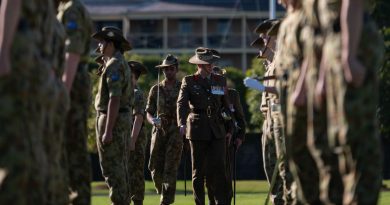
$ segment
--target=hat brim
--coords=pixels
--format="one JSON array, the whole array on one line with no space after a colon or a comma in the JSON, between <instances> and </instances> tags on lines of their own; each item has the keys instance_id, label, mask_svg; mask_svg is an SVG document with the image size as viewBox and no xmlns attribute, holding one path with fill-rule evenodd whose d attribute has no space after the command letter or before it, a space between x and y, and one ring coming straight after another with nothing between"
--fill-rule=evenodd
<instances>
[{"instance_id":1,"label":"hat brim","mask_svg":"<svg viewBox=\"0 0 390 205\"><path fill-rule=\"evenodd\" d=\"M178 64L163 64L155 66L155 68L164 68L177 65Z\"/></svg>"},{"instance_id":2,"label":"hat brim","mask_svg":"<svg viewBox=\"0 0 390 205\"><path fill-rule=\"evenodd\" d=\"M199 65L211 64L216 62L218 60L214 58L214 59L207 61L206 61L199 59L197 55L192 56L189 60L189 63Z\"/></svg>"},{"instance_id":3,"label":"hat brim","mask_svg":"<svg viewBox=\"0 0 390 205\"><path fill-rule=\"evenodd\" d=\"M111 31L103 30L105 31L99 31L93 34L92 37L93 38L99 41L106 40L117 41L121 42L121 48L125 51L131 50L132 48L130 44L123 36L118 34L113 36L114 37L110 37L106 34Z\"/></svg>"},{"instance_id":4,"label":"hat brim","mask_svg":"<svg viewBox=\"0 0 390 205\"><path fill-rule=\"evenodd\" d=\"M259 37L253 41L250 45L252 47L260 49L264 47L264 42L263 38Z\"/></svg>"},{"instance_id":5,"label":"hat brim","mask_svg":"<svg viewBox=\"0 0 390 205\"><path fill-rule=\"evenodd\" d=\"M140 75L145 74L149 73L148 72L147 68L142 64L138 62L134 61L129 61L128 64L131 70L131 71L135 71L140 73ZM130 65L133 64L134 64L134 66Z\"/></svg>"}]
</instances>

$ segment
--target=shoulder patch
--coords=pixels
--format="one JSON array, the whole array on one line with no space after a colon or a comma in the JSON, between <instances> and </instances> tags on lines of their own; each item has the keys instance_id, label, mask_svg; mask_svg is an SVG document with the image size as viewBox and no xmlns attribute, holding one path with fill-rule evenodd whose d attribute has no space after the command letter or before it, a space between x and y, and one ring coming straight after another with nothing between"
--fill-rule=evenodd
<instances>
[{"instance_id":1,"label":"shoulder patch","mask_svg":"<svg viewBox=\"0 0 390 205\"><path fill-rule=\"evenodd\" d=\"M118 81L120 79L120 75L118 71L114 71L114 73L113 71L110 77L113 82Z\"/></svg>"},{"instance_id":2,"label":"shoulder patch","mask_svg":"<svg viewBox=\"0 0 390 205\"><path fill-rule=\"evenodd\" d=\"M76 21L72 20L70 21L68 21L66 25L66 28L69 30L77 30L78 29L78 25Z\"/></svg>"}]
</instances>

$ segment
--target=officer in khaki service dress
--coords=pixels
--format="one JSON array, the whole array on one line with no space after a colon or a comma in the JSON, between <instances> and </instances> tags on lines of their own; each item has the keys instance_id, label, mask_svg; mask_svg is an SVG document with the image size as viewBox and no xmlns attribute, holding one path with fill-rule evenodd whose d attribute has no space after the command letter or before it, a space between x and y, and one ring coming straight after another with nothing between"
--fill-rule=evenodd
<instances>
[{"instance_id":1,"label":"officer in khaki service dress","mask_svg":"<svg viewBox=\"0 0 390 205\"><path fill-rule=\"evenodd\" d=\"M0 127L0 170L1 174L0 185L0 203L5 204L13 204L17 205L30 204L46 204L45 192L46 188L47 170L46 156L43 145L44 116L47 111L44 105L49 101L48 89L53 85L54 80L51 74L53 64L51 58L53 31L54 33L53 19L55 15L53 1L47 0L19 1L2 0L0 8L0 26L1 30L0 35Z\"/></svg>"},{"instance_id":2,"label":"officer in khaki service dress","mask_svg":"<svg viewBox=\"0 0 390 205\"><path fill-rule=\"evenodd\" d=\"M259 57L266 57L266 69L265 77L263 77L264 85L255 80L256 79L246 78L243 83L248 87L263 92L261 107L266 119L263 125L263 135L262 139L263 145L263 157L267 178L271 186L272 200L274 204L289 204L292 200L291 191L292 177L290 173L286 155L286 150L283 121L281 114L279 95L276 89L276 72L275 64L276 40L278 31L280 24L280 20L274 19L270 20L267 20L262 23L256 28L255 32L259 34L259 38L252 42L252 46L256 47L260 49Z\"/></svg>"},{"instance_id":3,"label":"officer in khaki service dress","mask_svg":"<svg viewBox=\"0 0 390 205\"><path fill-rule=\"evenodd\" d=\"M144 171L145 157L145 153L147 142L147 138L144 132L143 125L144 127L145 105L144 92L138 87L137 82L140 76L148 72L146 67L140 63L135 61L129 61L128 64L132 73L132 83L134 88L133 113L133 126L131 134L130 145L130 152L128 164L129 183L131 188L130 189L130 197L134 205L142 205L143 203L145 191L145 180Z\"/></svg>"},{"instance_id":4,"label":"officer in khaki service dress","mask_svg":"<svg viewBox=\"0 0 390 205\"><path fill-rule=\"evenodd\" d=\"M233 172L235 168L233 162L235 155L235 153L244 141L245 139L246 123L243 109L238 91L233 88L228 88L228 95L231 103L229 108L233 108L232 114L231 116L233 121L234 129L233 135L231 140L226 142L226 168L225 166L228 192L227 193L227 204L231 204L231 202L233 195L232 183L233 179ZM206 180L207 191L209 199L209 205L215 205L213 187L210 186L212 183L213 178L207 175ZM219 75L226 76L226 70L221 68L217 66L213 66L213 73ZM231 124L227 123L225 126L229 126ZM211 161L210 163L215 163Z\"/></svg>"},{"instance_id":5,"label":"officer in khaki service dress","mask_svg":"<svg viewBox=\"0 0 390 205\"><path fill-rule=\"evenodd\" d=\"M161 194L161 199L160 201L162 205L171 204L174 202L176 186L177 171L180 163L183 143L183 139L179 134L179 128L177 127L176 116L176 102L178 97L181 84L176 78L176 75L178 71L178 61L176 57L170 54L168 54L161 65L156 66L157 69L162 69L165 79L150 89L146 107L147 117L148 122L153 125L151 142L149 167L156 190L158 194Z\"/></svg>"},{"instance_id":6,"label":"officer in khaki service dress","mask_svg":"<svg viewBox=\"0 0 390 205\"><path fill-rule=\"evenodd\" d=\"M113 205L127 205L130 203L128 179L128 169L127 165L128 159L128 138L130 135L132 118L130 106L134 90L131 81L132 75L129 67L123 56L123 52L132 48L129 43L123 36L121 30L114 27L105 27L100 31L95 33L92 37L99 41L99 52L103 54L107 61L103 67L100 77L98 91L95 101L95 108L97 112L96 126L97 136L97 145L102 173L109 188L109 195Z\"/></svg>"},{"instance_id":7,"label":"officer in khaki service dress","mask_svg":"<svg viewBox=\"0 0 390 205\"><path fill-rule=\"evenodd\" d=\"M203 48L197 48L195 54L188 62L197 65L197 72L183 78L177 103L177 118L180 129L180 134L187 137L190 142L192 162L192 177L194 198L197 205L205 205L204 180L206 174L206 170L211 170L210 176L213 177L212 184L214 188L215 200L216 204L227 204L227 188L225 164L225 148L226 138L231 138L232 134L226 131L224 126L225 122L222 116L222 109L229 112L229 101L227 96L226 81L225 77L218 75L212 74L212 65L219 57L214 55L209 49ZM214 163L206 163L210 161Z\"/></svg>"},{"instance_id":8,"label":"officer in khaki service dress","mask_svg":"<svg viewBox=\"0 0 390 205\"><path fill-rule=\"evenodd\" d=\"M71 99L71 105L66 123L65 135L66 155L67 159L65 163L69 173L69 182L71 194L73 196L71 200L72 204L90 204L91 192L91 167L90 158L87 149L87 122L89 106L91 102L91 87L87 61L92 31L92 22L88 13L84 5L78 0L61 0L58 10L57 18L64 25L67 35L66 44L65 69L62 78L64 82Z\"/></svg>"}]
</instances>

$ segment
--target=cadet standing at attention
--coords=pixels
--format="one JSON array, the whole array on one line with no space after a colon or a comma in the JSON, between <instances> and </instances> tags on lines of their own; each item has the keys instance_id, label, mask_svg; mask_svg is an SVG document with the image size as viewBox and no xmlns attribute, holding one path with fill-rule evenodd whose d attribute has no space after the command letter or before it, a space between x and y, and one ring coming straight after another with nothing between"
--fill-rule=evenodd
<instances>
[{"instance_id":1,"label":"cadet standing at attention","mask_svg":"<svg viewBox=\"0 0 390 205\"><path fill-rule=\"evenodd\" d=\"M66 123L65 133L66 159L65 165L69 175L69 183L71 195L76 197L70 201L74 205L89 205L91 202L91 166L90 157L87 148L87 124L88 112L91 101L91 90L90 77L88 71L88 58L90 42L90 36L92 33L92 22L88 13L84 5L78 0L61 0L58 10L57 18L64 26L66 31L67 37L66 41L65 68L62 78L69 94L71 99L71 104Z\"/></svg>"},{"instance_id":2,"label":"cadet standing at attention","mask_svg":"<svg viewBox=\"0 0 390 205\"><path fill-rule=\"evenodd\" d=\"M325 73L318 81L316 90L317 102L320 102L326 90L326 100L328 123L328 139L333 148L334 153L338 155L340 173L342 177L344 190L343 195L343 204L377 204L382 178L382 160L376 113L378 101L378 69L383 56L383 41L374 22L368 14L370 0L339 0L335 1L325 0L320 0L319 7L319 13L321 24L325 33L325 41L324 45L321 71Z\"/></svg>"},{"instance_id":3,"label":"cadet standing at attention","mask_svg":"<svg viewBox=\"0 0 390 205\"><path fill-rule=\"evenodd\" d=\"M281 21L276 19L271 20L267 20L262 23L256 28L255 32L259 34L259 38L252 42L252 46L260 48L259 58L260 57L266 58L266 72L264 78L264 85L254 79L248 78L244 79L244 84L248 87L263 92L262 98L261 109L265 116L263 127L262 145L264 166L268 182L269 182L271 190L271 199L274 204L288 204L292 202L291 186L293 182L286 155L286 150L283 121L281 114L281 109L279 95L276 89L276 85L277 81L275 75L276 75L275 54L278 52L276 42L278 32Z\"/></svg>"},{"instance_id":4,"label":"cadet standing at attention","mask_svg":"<svg viewBox=\"0 0 390 205\"><path fill-rule=\"evenodd\" d=\"M211 170L210 176L213 177L211 186L214 187L215 201L217 205L227 204L227 189L225 165L225 156L226 152L225 148L226 138L230 139L233 133L227 133L224 126L225 122L222 116L222 109L229 110L229 101L227 97L226 78L222 76L213 74L211 64L220 58L212 54L209 49L199 48L195 50L195 54L188 62L197 65L197 73L187 76L183 78L179 96L177 103L177 118L180 129L180 134L190 140L192 163L192 177L194 198L197 205L205 205L204 181L206 174L206 170ZM208 161L214 163L206 163Z\"/></svg>"},{"instance_id":5,"label":"cadet standing at attention","mask_svg":"<svg viewBox=\"0 0 390 205\"><path fill-rule=\"evenodd\" d=\"M149 168L157 193L161 195L161 205L172 204L175 198L177 171L180 163L183 143L183 138L179 134L179 130L176 119L176 102L178 97L181 84L176 78L176 75L178 71L178 61L176 57L170 54L168 54L161 65L156 66L157 69L162 69L166 79L151 88L148 97L146 109L148 122L153 125L150 154Z\"/></svg>"},{"instance_id":6,"label":"cadet standing at attention","mask_svg":"<svg viewBox=\"0 0 390 205\"><path fill-rule=\"evenodd\" d=\"M45 106L50 100L48 94L49 88L53 86L52 65L51 53L52 49L51 41L46 39L52 39L54 30L53 23L55 16L53 1L47 0L33 0L29 1L11 0L2 0L0 8L0 124L1 129L0 136L0 168L2 175L0 186L0 200L2 204L22 205L27 204L46 204L45 184L47 177L47 163L43 145L44 116L48 111Z\"/></svg>"},{"instance_id":7,"label":"cadet standing at attention","mask_svg":"<svg viewBox=\"0 0 390 205\"><path fill-rule=\"evenodd\" d=\"M134 90L133 111L133 123L130 142L130 152L128 166L128 170L130 189L130 198L134 205L142 205L143 203L145 191L145 180L144 171L145 157L145 153L147 142L147 138L144 132L143 126L144 126L145 107L145 103L144 94L137 84L140 75L145 74L148 72L146 67L140 63L133 61L129 61L128 64L132 73L132 82Z\"/></svg>"},{"instance_id":8,"label":"cadet standing at attention","mask_svg":"<svg viewBox=\"0 0 390 205\"><path fill-rule=\"evenodd\" d=\"M130 105L134 91L131 81L132 75L129 67L123 56L123 52L132 49L129 43L123 36L122 31L114 27L105 27L91 36L99 42L100 53L103 54L107 61L103 67L100 77L98 91L95 101L95 108L97 112L96 127L97 134L96 139L102 173L109 188L109 195L113 205L127 205L130 203L127 165L128 161L128 138L130 135L132 118Z\"/></svg>"}]
</instances>

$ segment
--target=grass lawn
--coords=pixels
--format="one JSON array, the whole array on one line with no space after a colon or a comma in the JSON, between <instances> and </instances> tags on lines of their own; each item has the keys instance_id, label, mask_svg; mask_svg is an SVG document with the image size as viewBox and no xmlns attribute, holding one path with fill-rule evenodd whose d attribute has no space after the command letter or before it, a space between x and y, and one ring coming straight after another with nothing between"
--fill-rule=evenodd
<instances>
[{"instance_id":1,"label":"grass lawn","mask_svg":"<svg viewBox=\"0 0 390 205\"><path fill-rule=\"evenodd\" d=\"M236 205L257 205L264 204L265 199L268 191L268 184L264 181L251 181L237 181L237 194ZM102 182L95 182L92 184L93 192L92 205L109 205L110 201L108 197L108 191L105 184ZM184 181L178 181L177 186L175 204L182 205L190 205L194 204L192 195L191 186L191 182L187 180L187 196L184 196ZM146 181L144 205L159 205L160 196L156 194L152 181ZM382 191L380 197L379 205L386 205L390 204L390 191ZM390 188L390 179L384 182ZM207 195L206 197L206 203L207 201Z\"/></svg>"}]
</instances>

